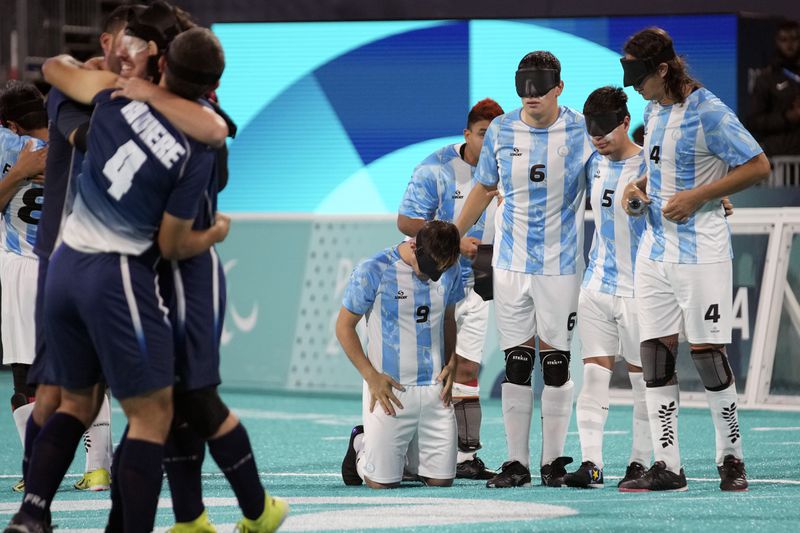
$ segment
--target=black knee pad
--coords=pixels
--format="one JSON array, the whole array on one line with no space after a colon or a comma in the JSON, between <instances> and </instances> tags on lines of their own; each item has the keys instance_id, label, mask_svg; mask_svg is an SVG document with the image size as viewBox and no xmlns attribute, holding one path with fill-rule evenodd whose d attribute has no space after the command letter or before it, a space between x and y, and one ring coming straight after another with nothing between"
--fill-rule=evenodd
<instances>
[{"instance_id":1,"label":"black knee pad","mask_svg":"<svg viewBox=\"0 0 800 533\"><path fill-rule=\"evenodd\" d=\"M571 357L570 351L554 350L548 350L546 351L540 351L540 357L544 384L548 386L560 387L564 385L570 378L569 366Z\"/></svg>"},{"instance_id":2,"label":"black knee pad","mask_svg":"<svg viewBox=\"0 0 800 533\"><path fill-rule=\"evenodd\" d=\"M710 391L720 391L726 389L733 383L734 379L726 353L723 349L715 348L709 348L700 350L692 350L691 355L705 388Z\"/></svg>"},{"instance_id":3,"label":"black knee pad","mask_svg":"<svg viewBox=\"0 0 800 533\"><path fill-rule=\"evenodd\" d=\"M647 387L660 387L675 384L677 381L675 371L676 361L675 354L671 348L658 339L650 339L641 343L640 350L643 373L643 377Z\"/></svg>"},{"instance_id":4,"label":"black knee pad","mask_svg":"<svg viewBox=\"0 0 800 533\"><path fill-rule=\"evenodd\" d=\"M230 413L229 409L219 397L216 386L196 390L175 392L174 397L174 407L176 416L183 420L203 439L207 439L214 435Z\"/></svg>"},{"instance_id":5,"label":"black knee pad","mask_svg":"<svg viewBox=\"0 0 800 533\"><path fill-rule=\"evenodd\" d=\"M485 301L493 300L493 269L492 265L493 245L479 245L475 258L472 264L474 279L474 291Z\"/></svg>"},{"instance_id":6,"label":"black knee pad","mask_svg":"<svg viewBox=\"0 0 800 533\"><path fill-rule=\"evenodd\" d=\"M467 398L454 403L454 410L456 418L458 433L458 447L459 451L467 453L476 451L481 448L480 437L480 428L482 416L480 402L478 398Z\"/></svg>"},{"instance_id":7,"label":"black knee pad","mask_svg":"<svg viewBox=\"0 0 800 533\"><path fill-rule=\"evenodd\" d=\"M520 385L531 386L531 376L534 365L535 356L535 352L534 348L526 346L516 346L505 350L505 382Z\"/></svg>"}]
</instances>

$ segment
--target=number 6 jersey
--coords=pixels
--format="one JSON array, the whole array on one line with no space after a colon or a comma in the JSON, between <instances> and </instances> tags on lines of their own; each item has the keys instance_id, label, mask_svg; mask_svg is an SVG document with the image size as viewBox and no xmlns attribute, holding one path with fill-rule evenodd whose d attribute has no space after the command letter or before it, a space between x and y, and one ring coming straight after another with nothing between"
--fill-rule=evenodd
<instances>
[{"instance_id":1,"label":"number 6 jersey","mask_svg":"<svg viewBox=\"0 0 800 533\"><path fill-rule=\"evenodd\" d=\"M36 241L37 228L41 215L43 187L37 184L26 182L9 201L3 210L0 225L0 237L2 249L8 252L23 256L34 258L33 247ZM20 136L8 129L0 127L0 166L3 178L14 165L20 153L31 139L35 141L34 150L42 148L45 144L41 140L26 136Z\"/></svg>"},{"instance_id":2,"label":"number 6 jersey","mask_svg":"<svg viewBox=\"0 0 800 533\"><path fill-rule=\"evenodd\" d=\"M208 185L214 165L214 152L207 146L189 139L147 104L122 98L110 99L111 90L99 92L93 102L96 106L92 117L88 140L88 149L77 183L77 194L72 212L65 223L63 239L71 248L87 253L116 253L138 255L150 248L164 212L183 220L195 219L202 194Z\"/></svg>"}]
</instances>

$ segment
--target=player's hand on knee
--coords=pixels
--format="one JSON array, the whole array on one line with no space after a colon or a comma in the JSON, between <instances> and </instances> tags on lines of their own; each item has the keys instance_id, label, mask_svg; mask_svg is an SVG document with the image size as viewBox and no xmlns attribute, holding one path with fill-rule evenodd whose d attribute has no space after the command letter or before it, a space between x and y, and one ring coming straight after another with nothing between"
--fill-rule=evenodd
<instances>
[{"instance_id":1,"label":"player's hand on knee","mask_svg":"<svg viewBox=\"0 0 800 533\"><path fill-rule=\"evenodd\" d=\"M725 212L725 216L728 217L732 215L734 211L734 206L729 197L726 196L722 198L721 203L723 207Z\"/></svg>"},{"instance_id":2,"label":"player's hand on knee","mask_svg":"<svg viewBox=\"0 0 800 533\"><path fill-rule=\"evenodd\" d=\"M704 203L695 190L686 190L678 192L670 199L662 210L663 214L667 219L677 223L685 223L701 206Z\"/></svg>"},{"instance_id":3,"label":"player's hand on knee","mask_svg":"<svg viewBox=\"0 0 800 533\"><path fill-rule=\"evenodd\" d=\"M384 373L376 373L371 377L367 381L370 394L370 412L373 412L376 403L380 403L381 407L386 415L393 416L396 414L395 406L399 409L403 409L403 405L395 395L393 389L405 391L405 388L390 376Z\"/></svg>"},{"instance_id":4,"label":"player's hand on knee","mask_svg":"<svg viewBox=\"0 0 800 533\"><path fill-rule=\"evenodd\" d=\"M635 181L632 181L627 184L623 191L622 200L621 200L623 208L628 215L636 215L637 213L631 212L629 205L630 201L635 198L641 200L644 204L648 204L652 203L647 193L638 187Z\"/></svg>"},{"instance_id":5,"label":"player's hand on knee","mask_svg":"<svg viewBox=\"0 0 800 533\"><path fill-rule=\"evenodd\" d=\"M436 382L442 384L442 388L440 396L445 406L450 406L452 399L452 390L457 370L455 360L457 359L453 356L449 364L445 365L437 377Z\"/></svg>"},{"instance_id":6,"label":"player's hand on knee","mask_svg":"<svg viewBox=\"0 0 800 533\"><path fill-rule=\"evenodd\" d=\"M470 259L474 259L477 253L478 247L481 243L481 241L474 237L466 236L461 239L460 251L462 255L466 256Z\"/></svg>"}]
</instances>

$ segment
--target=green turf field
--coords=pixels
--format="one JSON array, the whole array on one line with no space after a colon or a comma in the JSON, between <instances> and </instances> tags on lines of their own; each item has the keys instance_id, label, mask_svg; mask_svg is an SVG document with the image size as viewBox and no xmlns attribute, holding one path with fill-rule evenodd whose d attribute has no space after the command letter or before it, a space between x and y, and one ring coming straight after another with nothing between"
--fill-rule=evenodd
<instances>
[{"instance_id":1,"label":"green turf field","mask_svg":"<svg viewBox=\"0 0 800 533\"><path fill-rule=\"evenodd\" d=\"M264 483L273 494L286 497L293 508L281 531L400 530L449 531L579 531L590 530L642 531L664 527L671 531L793 531L797 526L796 510L800 505L800 463L796 451L800 445L800 413L748 411L740 413L751 490L747 493L721 494L713 458L713 432L710 416L705 409L682 409L679 424L680 442L689 484L689 492L660 494L623 494L616 492L616 482L624 470L629 454L631 407L612 405L607 425L605 490L550 489L539 486L517 489L486 489L481 482L457 481L453 488L435 489L413 484L397 490L379 492L362 487L344 487L338 474L351 426L359 422L360 398L227 393L223 396L241 416L251 436ZM59 531L102 531L108 504L108 493L82 493L71 488L83 470L82 452L77 458L54 503L53 514ZM22 497L10 490L19 477L20 445L8 411L0 420L3 453L0 457L0 521L6 522L15 511ZM206 459L204 488L210 515L220 531L230 531L240 517L232 492L212 461ZM490 467L498 467L504 459L505 445L499 400L485 401L481 456ZM172 523L169 496L165 481L157 524L161 531ZM580 463L579 445L573 426L566 449ZM113 432L117 439L123 428L123 415L115 408L113 418ZM539 455L539 423L533 422L532 457ZM11 391L10 374L0 372L0 390Z\"/></svg>"}]
</instances>

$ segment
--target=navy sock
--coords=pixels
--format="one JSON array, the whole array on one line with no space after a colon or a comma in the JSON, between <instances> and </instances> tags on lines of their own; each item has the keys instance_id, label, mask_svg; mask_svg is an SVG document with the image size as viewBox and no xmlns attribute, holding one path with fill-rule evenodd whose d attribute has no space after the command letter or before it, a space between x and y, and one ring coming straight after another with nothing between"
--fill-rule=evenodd
<instances>
[{"instance_id":1,"label":"navy sock","mask_svg":"<svg viewBox=\"0 0 800 533\"><path fill-rule=\"evenodd\" d=\"M261 484L248 435L243 425L238 424L232 431L216 439L208 441L209 450L216 463L225 475L236 496L243 514L246 518L256 519L264 512L265 498L264 490Z\"/></svg>"},{"instance_id":2,"label":"navy sock","mask_svg":"<svg viewBox=\"0 0 800 533\"><path fill-rule=\"evenodd\" d=\"M129 533L148 533L153 530L163 476L162 465L164 454L164 445L127 437L117 465L118 473L118 481L124 509L124 532Z\"/></svg>"},{"instance_id":3,"label":"navy sock","mask_svg":"<svg viewBox=\"0 0 800 533\"><path fill-rule=\"evenodd\" d=\"M32 416L30 416L27 422L25 434L25 449L23 454L22 469L23 479L27 478L28 467L34 444L35 439L39 434L42 428L37 424Z\"/></svg>"},{"instance_id":4,"label":"navy sock","mask_svg":"<svg viewBox=\"0 0 800 533\"><path fill-rule=\"evenodd\" d=\"M165 446L164 459L164 469L167 475L173 506L173 511L176 522L191 522L201 515L204 509L202 494L201 469L205 454L205 441L185 424L173 424Z\"/></svg>"},{"instance_id":5,"label":"navy sock","mask_svg":"<svg viewBox=\"0 0 800 533\"><path fill-rule=\"evenodd\" d=\"M86 429L82 422L70 415L64 413L56 412L50 418L41 430L36 440L35 446L31 453L26 480L26 489L22 505L20 510L36 520L45 520L50 504L74 457L75 451Z\"/></svg>"},{"instance_id":6,"label":"navy sock","mask_svg":"<svg viewBox=\"0 0 800 533\"><path fill-rule=\"evenodd\" d=\"M122 501L119 478L119 466L124 445L127 439L127 435L129 426L126 426L120 441L115 450L113 456L111 470L111 486L110 490L111 504L106 531L110 533L113 532L120 532L124 530L124 518Z\"/></svg>"}]
</instances>

